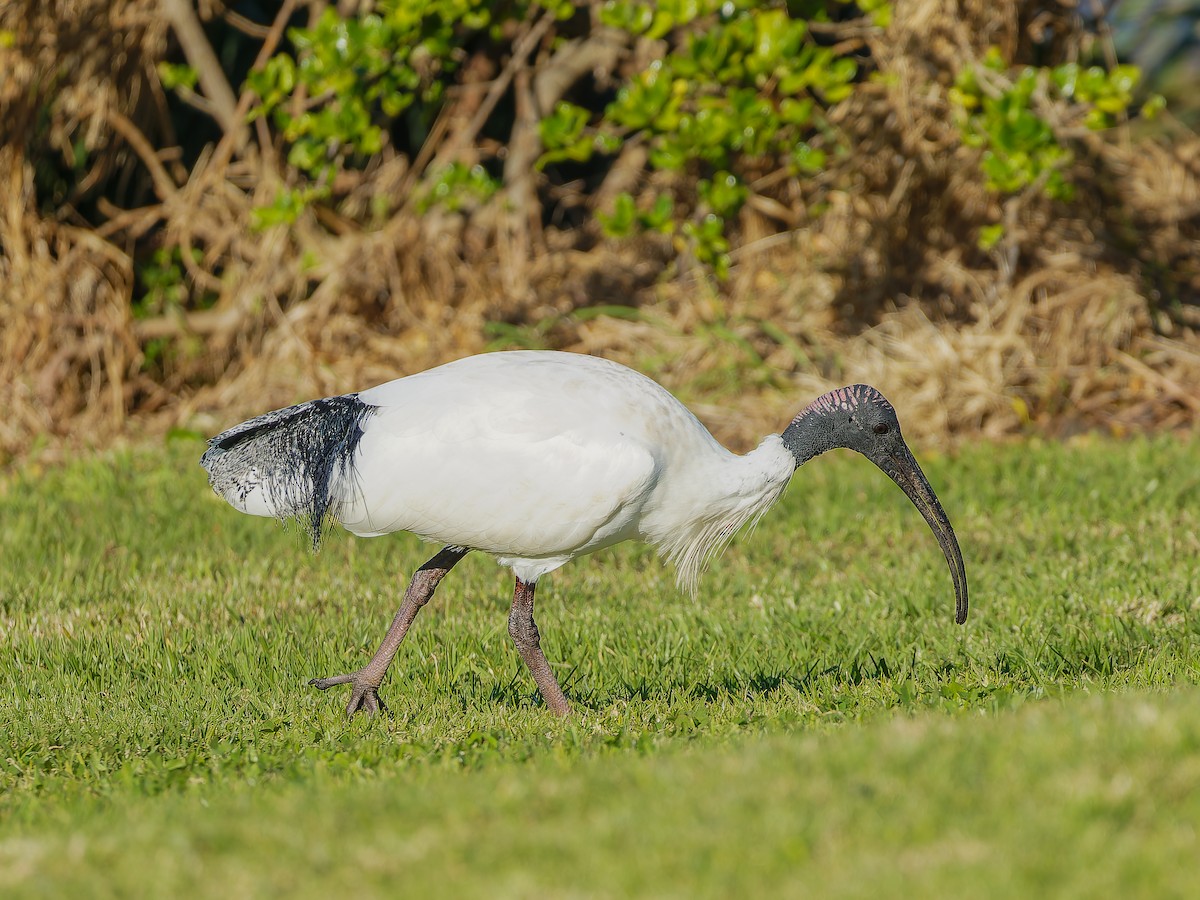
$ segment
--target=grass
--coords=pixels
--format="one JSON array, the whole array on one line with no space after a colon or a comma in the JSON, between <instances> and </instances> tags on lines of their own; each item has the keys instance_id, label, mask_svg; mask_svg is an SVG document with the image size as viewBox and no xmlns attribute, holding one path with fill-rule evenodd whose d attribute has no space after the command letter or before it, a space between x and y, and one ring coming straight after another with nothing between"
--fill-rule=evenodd
<instances>
[{"instance_id":1,"label":"grass","mask_svg":"<svg viewBox=\"0 0 1200 900\"><path fill-rule=\"evenodd\" d=\"M675 593L671 574L644 548L626 547L577 562L546 580L537 600L544 647L580 714L564 723L546 713L505 632L510 579L489 560L470 556L453 571L417 622L383 687L394 719L344 721L341 694L315 692L303 682L362 663L381 637L409 574L432 550L405 535L366 541L335 533L315 558L297 532L237 514L209 495L191 443L9 474L0 485L0 892L7 896L222 896L467 893L494 896L726 895L756 891L845 896L914 893L1185 895L1199 873L1192 849L1200 814L1200 447L1193 438L980 447L923 462L959 532L974 601L968 625L954 627L951 583L935 541L899 491L858 457L835 454L802 468L781 505L712 567L695 600Z\"/></svg>"}]
</instances>

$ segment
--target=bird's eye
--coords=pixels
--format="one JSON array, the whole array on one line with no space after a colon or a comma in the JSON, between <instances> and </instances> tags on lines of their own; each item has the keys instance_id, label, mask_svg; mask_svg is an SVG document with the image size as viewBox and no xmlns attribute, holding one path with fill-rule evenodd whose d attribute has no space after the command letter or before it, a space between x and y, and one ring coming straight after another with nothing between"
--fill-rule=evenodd
<instances>
[{"instance_id":1,"label":"bird's eye","mask_svg":"<svg viewBox=\"0 0 1200 900\"><path fill-rule=\"evenodd\" d=\"M890 427L885 423L877 423L873 428L874 433L878 435L882 435L888 433Z\"/></svg>"}]
</instances>

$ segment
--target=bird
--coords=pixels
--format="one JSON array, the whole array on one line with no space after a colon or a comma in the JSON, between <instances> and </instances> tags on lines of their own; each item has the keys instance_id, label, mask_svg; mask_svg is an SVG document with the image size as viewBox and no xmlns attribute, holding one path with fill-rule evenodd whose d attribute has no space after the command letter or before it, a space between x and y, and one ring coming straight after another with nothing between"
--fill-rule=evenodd
<instances>
[{"instance_id":1,"label":"bird","mask_svg":"<svg viewBox=\"0 0 1200 900\"><path fill-rule=\"evenodd\" d=\"M316 551L331 521L362 538L406 530L442 548L415 571L380 647L365 666L344 674L310 680L319 690L350 684L346 714L388 712L378 689L409 628L447 573L471 550L489 555L515 575L507 630L550 712L567 716L572 708L544 655L533 613L536 587L542 577L578 557L631 539L648 543L676 567L679 587L695 592L703 568L742 527L755 522L778 500L797 468L824 452L845 447L862 454L890 477L918 508L940 545L952 576L959 625L968 617L968 591L963 558L951 523L901 433L895 409L876 388L860 383L829 391L802 408L786 427L741 456L726 449L678 399L648 376L604 357L561 351L511 350L473 355L355 393L312 400L249 419L211 438L201 460L215 493L243 513L302 523Z\"/></svg>"}]
</instances>

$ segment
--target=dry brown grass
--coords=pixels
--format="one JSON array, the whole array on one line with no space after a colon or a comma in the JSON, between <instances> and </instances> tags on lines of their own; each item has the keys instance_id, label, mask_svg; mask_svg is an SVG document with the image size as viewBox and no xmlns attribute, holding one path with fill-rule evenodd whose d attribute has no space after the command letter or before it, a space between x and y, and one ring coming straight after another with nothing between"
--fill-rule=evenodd
<instances>
[{"instance_id":1,"label":"dry brown grass","mask_svg":"<svg viewBox=\"0 0 1200 900\"><path fill-rule=\"evenodd\" d=\"M1047 4L904 1L887 33L857 32L885 75L834 112L853 152L803 191L826 205L824 214L782 234L769 204L746 207L732 277L722 286L676 264L655 241L612 243L588 233L548 231L533 245L502 216L398 213L376 230L363 230L347 215L405 184L406 160L395 158L365 173L338 214L307 215L293 228L253 233L250 212L272 195L281 177L274 149L261 133L227 134L190 167L157 149L168 123L154 65L169 51L170 35L152 0L70 0L70 14L35 1L0 10L0 29L14 34L0 81L0 249L0 458L22 456L33 446L97 445L180 426L210 431L268 407L361 387L489 347L488 323L511 323L532 342L613 357L645 369L685 396L719 435L739 446L781 425L800 403L833 384L863 380L885 389L922 443L1041 430L1194 426L1200 419L1200 315L1200 143L1188 134L1157 142L1078 136L1074 177L1081 196L1068 206L1031 193L1002 202L983 190L973 155L955 137L946 91L961 64L995 42L1019 59L1033 29L1064 25ZM176 245L200 251L184 255L193 291L214 298L210 309L137 320L130 315L136 268L147 247ZM37 187L36 166L69 165L82 147L87 151L83 184L117 181L123 206L101 199L85 219L72 195L51 202ZM1009 237L990 254L975 245L980 225L1006 221ZM147 346L167 338L173 354L164 366L145 366ZM604 303L638 308L636 319L578 313Z\"/></svg>"}]
</instances>

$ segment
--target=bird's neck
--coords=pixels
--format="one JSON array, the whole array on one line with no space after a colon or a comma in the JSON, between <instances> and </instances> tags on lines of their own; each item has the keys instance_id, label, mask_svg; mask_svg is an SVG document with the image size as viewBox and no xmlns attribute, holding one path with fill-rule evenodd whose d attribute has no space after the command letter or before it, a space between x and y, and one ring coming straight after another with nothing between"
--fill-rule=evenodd
<instances>
[{"instance_id":1,"label":"bird's neck","mask_svg":"<svg viewBox=\"0 0 1200 900\"><path fill-rule=\"evenodd\" d=\"M740 457L714 444L715 450L692 458L658 485L661 492L654 509L643 514L640 524L642 538L655 546L677 565L679 584L687 590L693 590L706 563L743 526L758 519L781 495L795 469L791 455L777 435L769 435L757 448Z\"/></svg>"},{"instance_id":2,"label":"bird's neck","mask_svg":"<svg viewBox=\"0 0 1200 900\"><path fill-rule=\"evenodd\" d=\"M784 445L793 457L797 468L813 458L836 447L833 430L832 412L819 407L814 403L800 412L780 435Z\"/></svg>"}]
</instances>

